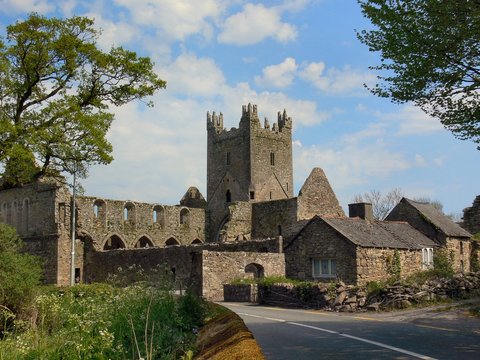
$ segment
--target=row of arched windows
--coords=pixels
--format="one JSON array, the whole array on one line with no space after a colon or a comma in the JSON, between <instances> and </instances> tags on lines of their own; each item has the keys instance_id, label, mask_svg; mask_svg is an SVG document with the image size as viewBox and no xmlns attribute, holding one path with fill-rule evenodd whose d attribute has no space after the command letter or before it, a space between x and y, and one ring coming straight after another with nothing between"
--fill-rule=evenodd
<instances>
[{"instance_id":1,"label":"row of arched windows","mask_svg":"<svg viewBox=\"0 0 480 360\"><path fill-rule=\"evenodd\" d=\"M125 242L117 235L112 235L104 244L103 250L109 250L122 249L126 248ZM153 242L147 237L142 235L137 241L134 246L134 248L147 248L154 247ZM164 246L171 246L180 245L179 241L173 237L171 237L165 241ZM202 241L198 239L193 240L191 244L195 245L196 244L202 244Z\"/></svg>"},{"instance_id":2,"label":"row of arched windows","mask_svg":"<svg viewBox=\"0 0 480 360\"><path fill-rule=\"evenodd\" d=\"M27 197L23 201L19 201L15 200L9 203L3 202L0 208L0 220L7 224L16 228L20 232L25 232L29 231L30 211L30 201Z\"/></svg>"},{"instance_id":3,"label":"row of arched windows","mask_svg":"<svg viewBox=\"0 0 480 360\"><path fill-rule=\"evenodd\" d=\"M93 205L93 212L94 218L100 221L106 221L106 204L104 200L96 199ZM165 209L160 205L155 205L152 210L152 222L158 224L163 227L165 224ZM128 202L124 204L123 215L123 221L135 221L136 216L135 211L135 206L132 202ZM179 216L179 223L183 225L189 225L190 221L190 211L186 208L181 208Z\"/></svg>"}]
</instances>

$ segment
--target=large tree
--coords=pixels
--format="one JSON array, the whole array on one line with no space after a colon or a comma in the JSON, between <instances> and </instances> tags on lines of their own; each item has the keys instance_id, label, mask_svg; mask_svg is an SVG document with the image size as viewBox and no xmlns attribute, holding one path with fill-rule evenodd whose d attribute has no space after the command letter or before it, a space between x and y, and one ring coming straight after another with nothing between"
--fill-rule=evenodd
<instances>
[{"instance_id":1,"label":"large tree","mask_svg":"<svg viewBox=\"0 0 480 360\"><path fill-rule=\"evenodd\" d=\"M37 14L31 14L27 20L7 26L5 40L0 39L0 167L2 178L2 187L15 187L45 175L58 176L63 172L77 171L80 175L85 173L88 165L96 163L106 164L112 161L112 146L105 137L114 117L109 107L122 105L135 99L140 99L153 94L157 89L165 87L166 83L154 73L152 63L149 58L137 56L134 52L116 46L106 53L97 47L98 32L93 27L93 20L82 17L74 17L66 19L46 18Z\"/></svg>"},{"instance_id":2,"label":"large tree","mask_svg":"<svg viewBox=\"0 0 480 360\"><path fill-rule=\"evenodd\" d=\"M374 24L374 29L357 32L358 39L368 46L371 51L381 52L381 64L371 68L380 71L379 82L371 91L378 96L391 98L396 103L413 102L429 115L439 118L442 124L456 136L461 139L470 139L480 145L480 0L358 0L364 15Z\"/></svg>"}]
</instances>

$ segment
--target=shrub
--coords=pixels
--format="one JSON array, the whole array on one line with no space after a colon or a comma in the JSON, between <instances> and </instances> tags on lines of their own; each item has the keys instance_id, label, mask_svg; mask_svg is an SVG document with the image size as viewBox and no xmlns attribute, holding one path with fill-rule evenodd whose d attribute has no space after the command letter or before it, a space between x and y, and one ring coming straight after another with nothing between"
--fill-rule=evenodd
<instances>
[{"instance_id":1,"label":"shrub","mask_svg":"<svg viewBox=\"0 0 480 360\"><path fill-rule=\"evenodd\" d=\"M438 249L434 254L434 269L433 274L439 277L443 277L450 278L454 275L453 264L453 252L445 249Z\"/></svg>"},{"instance_id":2,"label":"shrub","mask_svg":"<svg viewBox=\"0 0 480 360\"><path fill-rule=\"evenodd\" d=\"M40 282L42 271L40 259L31 255L20 252L23 245L14 228L0 222L0 304L17 313L27 308L33 299L35 288Z\"/></svg>"}]
</instances>

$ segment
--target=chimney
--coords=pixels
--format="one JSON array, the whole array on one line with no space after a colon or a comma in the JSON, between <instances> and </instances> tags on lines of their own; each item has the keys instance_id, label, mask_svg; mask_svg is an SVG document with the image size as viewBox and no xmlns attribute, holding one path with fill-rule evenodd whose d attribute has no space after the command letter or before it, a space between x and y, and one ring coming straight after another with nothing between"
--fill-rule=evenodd
<instances>
[{"instance_id":1,"label":"chimney","mask_svg":"<svg viewBox=\"0 0 480 360\"><path fill-rule=\"evenodd\" d=\"M349 206L349 216L350 218L357 217L369 221L373 221L373 213L372 204L370 203L355 203L347 205Z\"/></svg>"}]
</instances>

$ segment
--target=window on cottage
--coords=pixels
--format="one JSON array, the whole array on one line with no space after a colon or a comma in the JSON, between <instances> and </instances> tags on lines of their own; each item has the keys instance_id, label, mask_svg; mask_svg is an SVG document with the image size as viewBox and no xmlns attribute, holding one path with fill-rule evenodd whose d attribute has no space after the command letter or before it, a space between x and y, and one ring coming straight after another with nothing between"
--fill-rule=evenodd
<instances>
[{"instance_id":1,"label":"window on cottage","mask_svg":"<svg viewBox=\"0 0 480 360\"><path fill-rule=\"evenodd\" d=\"M423 248L422 251L422 269L426 270L427 269L432 269L433 267L433 248Z\"/></svg>"},{"instance_id":2,"label":"window on cottage","mask_svg":"<svg viewBox=\"0 0 480 360\"><path fill-rule=\"evenodd\" d=\"M270 155L270 163L271 165L275 165L275 153L271 152Z\"/></svg>"},{"instance_id":3,"label":"window on cottage","mask_svg":"<svg viewBox=\"0 0 480 360\"><path fill-rule=\"evenodd\" d=\"M230 165L231 161L230 152L227 152L226 155L226 165Z\"/></svg>"},{"instance_id":4,"label":"window on cottage","mask_svg":"<svg viewBox=\"0 0 480 360\"><path fill-rule=\"evenodd\" d=\"M313 277L326 278L331 278L336 276L336 261L332 259L312 259L312 271Z\"/></svg>"},{"instance_id":5,"label":"window on cottage","mask_svg":"<svg viewBox=\"0 0 480 360\"><path fill-rule=\"evenodd\" d=\"M255 199L255 192L254 191L250 191L250 198L251 200Z\"/></svg>"},{"instance_id":6,"label":"window on cottage","mask_svg":"<svg viewBox=\"0 0 480 360\"><path fill-rule=\"evenodd\" d=\"M229 203L231 202L231 194L230 190L227 190L226 195L226 202Z\"/></svg>"}]
</instances>

